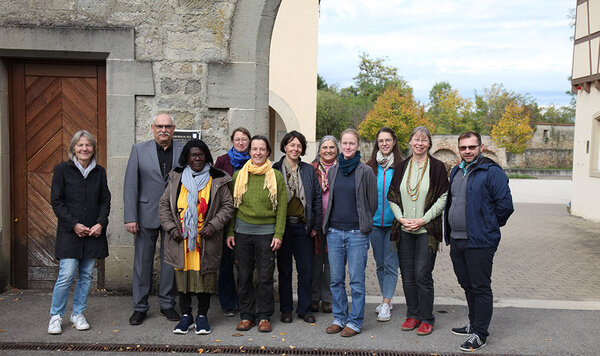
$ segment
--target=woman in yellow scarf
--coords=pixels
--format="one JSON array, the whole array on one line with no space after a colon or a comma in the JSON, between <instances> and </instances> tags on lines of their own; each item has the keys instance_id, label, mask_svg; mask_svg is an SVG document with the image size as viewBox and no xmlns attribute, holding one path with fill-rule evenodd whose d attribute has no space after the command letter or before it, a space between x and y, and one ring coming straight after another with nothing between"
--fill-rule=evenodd
<instances>
[{"instance_id":1,"label":"woman in yellow scarf","mask_svg":"<svg viewBox=\"0 0 600 356\"><path fill-rule=\"evenodd\" d=\"M272 329L270 322L274 309L273 286L273 276L275 264L275 252L280 248L285 227L287 207L287 193L282 173L273 169L268 157L272 152L267 138L263 136L254 136L250 141L250 159L233 177L233 196L235 211L232 219L228 226L227 246L234 251L234 257L238 274L238 294L241 320L236 329L242 331L251 329L258 320L258 331L269 333ZM253 275L255 268L257 276L257 289L254 290Z\"/></svg>"}]
</instances>

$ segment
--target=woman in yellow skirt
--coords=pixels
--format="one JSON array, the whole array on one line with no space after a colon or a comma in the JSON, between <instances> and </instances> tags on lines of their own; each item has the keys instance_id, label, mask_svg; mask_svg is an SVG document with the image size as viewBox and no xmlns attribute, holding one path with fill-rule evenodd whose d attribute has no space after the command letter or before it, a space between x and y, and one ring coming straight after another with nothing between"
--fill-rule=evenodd
<instances>
[{"instance_id":1,"label":"woman in yellow skirt","mask_svg":"<svg viewBox=\"0 0 600 356\"><path fill-rule=\"evenodd\" d=\"M194 327L196 334L209 334L211 330L207 317L211 295L217 291L217 278L222 252L222 230L233 214L233 202L228 185L232 178L226 173L213 167L213 159L207 146L203 141L195 139L189 141L183 148L179 161L179 166L169 173L169 183L160 200L159 215L163 229L167 232L164 248L164 262L175 267L175 275L182 317L173 332L177 334L185 334ZM198 312L195 321L192 314L192 298L195 294L198 300Z\"/></svg>"}]
</instances>

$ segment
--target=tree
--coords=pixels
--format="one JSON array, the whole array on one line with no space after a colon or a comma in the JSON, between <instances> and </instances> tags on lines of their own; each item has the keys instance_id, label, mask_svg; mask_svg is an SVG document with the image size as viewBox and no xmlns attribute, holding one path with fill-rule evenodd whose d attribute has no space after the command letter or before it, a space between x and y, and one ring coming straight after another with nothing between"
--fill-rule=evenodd
<instances>
[{"instance_id":1,"label":"tree","mask_svg":"<svg viewBox=\"0 0 600 356\"><path fill-rule=\"evenodd\" d=\"M339 94L335 89L333 90L326 90L322 89L317 91L317 104L316 131L317 137L322 137L326 135L333 135L338 137L340 133L351 125L351 111L346 99Z\"/></svg>"},{"instance_id":2,"label":"tree","mask_svg":"<svg viewBox=\"0 0 600 356\"><path fill-rule=\"evenodd\" d=\"M436 133L447 134L459 134L468 131L478 129L473 121L473 117L472 113L473 103L468 99L462 98L457 90L452 88L449 83L445 82L436 83L430 92L430 106L427 113L430 120L434 122L436 127Z\"/></svg>"},{"instance_id":3,"label":"tree","mask_svg":"<svg viewBox=\"0 0 600 356\"><path fill-rule=\"evenodd\" d=\"M378 97L387 87L394 87L402 92L413 90L403 78L397 74L397 68L392 66L385 66L386 58L381 58L371 59L367 53L364 52L359 55L360 60L359 67L359 73L353 78L356 86L351 86L346 93L367 98L374 104Z\"/></svg>"},{"instance_id":4,"label":"tree","mask_svg":"<svg viewBox=\"0 0 600 356\"><path fill-rule=\"evenodd\" d=\"M358 129L359 133L367 139L373 140L381 127L387 126L393 129L396 133L398 142L403 143L408 141L408 136L413 129L418 126L427 126L432 132L433 124L426 118L424 106L419 104L414 98L412 93L402 93L397 89L392 87L385 90L378 98L373 108L367 115L364 121L359 125Z\"/></svg>"},{"instance_id":5,"label":"tree","mask_svg":"<svg viewBox=\"0 0 600 356\"><path fill-rule=\"evenodd\" d=\"M551 104L549 106L542 108L541 113L541 119L538 123L573 123L575 120L575 109L569 105L567 106L559 106Z\"/></svg>"},{"instance_id":6,"label":"tree","mask_svg":"<svg viewBox=\"0 0 600 356\"><path fill-rule=\"evenodd\" d=\"M530 118L524 107L520 106L514 102L510 102L505 106L505 111L501 118L493 127L491 133L491 137L498 146L505 148L508 152L518 154L522 153L526 149L528 141L531 139L534 130L530 125Z\"/></svg>"},{"instance_id":7,"label":"tree","mask_svg":"<svg viewBox=\"0 0 600 356\"><path fill-rule=\"evenodd\" d=\"M534 122L539 121L541 117L540 110L538 105L533 98L526 94L525 95L506 90L502 84L494 83L491 88L485 88L482 95L475 94L475 108L474 118L480 127L480 133L485 134L489 134L492 128L500 119L506 110L506 107L510 102L522 107L524 111L530 118Z\"/></svg>"},{"instance_id":8,"label":"tree","mask_svg":"<svg viewBox=\"0 0 600 356\"><path fill-rule=\"evenodd\" d=\"M325 80L321 75L317 74L317 90L324 89L324 90L328 90L329 88Z\"/></svg>"}]
</instances>

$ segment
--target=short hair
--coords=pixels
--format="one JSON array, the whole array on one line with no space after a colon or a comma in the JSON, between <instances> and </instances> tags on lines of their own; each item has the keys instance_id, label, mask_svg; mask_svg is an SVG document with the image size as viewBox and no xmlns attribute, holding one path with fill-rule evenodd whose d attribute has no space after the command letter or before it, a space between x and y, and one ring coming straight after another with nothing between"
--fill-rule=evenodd
<instances>
[{"instance_id":1,"label":"short hair","mask_svg":"<svg viewBox=\"0 0 600 356\"><path fill-rule=\"evenodd\" d=\"M426 135L428 139L430 144L427 151L429 152L433 144L432 139L430 132L427 127L423 126L418 126L413 130L409 136L408 140L409 144L415 134L420 133L422 133Z\"/></svg>"},{"instance_id":2,"label":"short hair","mask_svg":"<svg viewBox=\"0 0 600 356\"><path fill-rule=\"evenodd\" d=\"M392 154L393 152L395 162L399 162L403 159L403 155L400 151L396 134L392 128L383 126L378 132L375 137L375 143L370 157L366 164L372 167L376 167L377 163L377 154L379 150L378 144L377 140L380 133L384 132L390 134L395 142L395 143L392 149Z\"/></svg>"},{"instance_id":3,"label":"short hair","mask_svg":"<svg viewBox=\"0 0 600 356\"><path fill-rule=\"evenodd\" d=\"M172 125L176 125L175 124L173 117L169 114L165 112L161 112L154 116L152 123L154 124L156 122L156 118L160 115L166 115L170 118Z\"/></svg>"},{"instance_id":4,"label":"short hair","mask_svg":"<svg viewBox=\"0 0 600 356\"><path fill-rule=\"evenodd\" d=\"M482 145L480 144L482 143L480 134L476 132L472 131L467 131L459 136L458 138L458 142L460 145L460 141L463 139L469 138L474 136L475 137L477 138L478 144Z\"/></svg>"},{"instance_id":5,"label":"short hair","mask_svg":"<svg viewBox=\"0 0 600 356\"><path fill-rule=\"evenodd\" d=\"M200 149L205 155L205 162L213 165L213 160L212 156L208 147L202 140L198 139L190 139L185 145L182 150L182 152L179 158L179 166L184 167L188 165L189 154L192 148L196 147Z\"/></svg>"},{"instance_id":6,"label":"short hair","mask_svg":"<svg viewBox=\"0 0 600 356\"><path fill-rule=\"evenodd\" d=\"M249 140L250 140L252 136L251 135L248 129L247 129L243 127L239 127L235 129L234 129L231 135L231 141L233 141L235 133L238 132L240 132L247 136Z\"/></svg>"},{"instance_id":7,"label":"short hair","mask_svg":"<svg viewBox=\"0 0 600 356\"><path fill-rule=\"evenodd\" d=\"M267 155L271 155L272 150L268 139L266 136L260 135L254 135L250 140L249 146L249 150L250 150L252 146L252 142L256 140L261 140L265 142L266 143L267 151Z\"/></svg>"},{"instance_id":8,"label":"short hair","mask_svg":"<svg viewBox=\"0 0 600 356\"><path fill-rule=\"evenodd\" d=\"M75 133L71 141L68 156L69 160L73 160L76 156L75 151L75 146L79 141L83 137L87 138L93 146L93 152L91 160L96 160L97 156L97 142L93 135L86 130L80 130Z\"/></svg>"},{"instance_id":9,"label":"short hair","mask_svg":"<svg viewBox=\"0 0 600 356\"><path fill-rule=\"evenodd\" d=\"M282 140L280 144L280 151L286 154L285 150L285 146L295 138L297 138L299 141L302 147L302 151L301 156L304 156L306 152L306 147L307 145L305 136L301 133L295 130L293 130L285 135Z\"/></svg>"},{"instance_id":10,"label":"short hair","mask_svg":"<svg viewBox=\"0 0 600 356\"><path fill-rule=\"evenodd\" d=\"M338 156L339 154L339 145L338 141L334 136L330 135L326 135L321 138L321 139L319 143L316 155L314 162L316 162L320 160L320 149L324 142L329 141L333 141L335 145Z\"/></svg>"},{"instance_id":11,"label":"short hair","mask_svg":"<svg viewBox=\"0 0 600 356\"><path fill-rule=\"evenodd\" d=\"M341 138L346 134L351 134L355 136L357 140L357 143L360 144L360 137L359 133L355 129L349 128L341 132L340 136L340 140L341 142Z\"/></svg>"}]
</instances>

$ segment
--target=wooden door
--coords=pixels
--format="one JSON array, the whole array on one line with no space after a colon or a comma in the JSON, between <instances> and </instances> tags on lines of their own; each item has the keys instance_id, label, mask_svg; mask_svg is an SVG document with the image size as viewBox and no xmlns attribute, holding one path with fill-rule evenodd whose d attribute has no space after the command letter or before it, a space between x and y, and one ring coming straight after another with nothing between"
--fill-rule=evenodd
<instances>
[{"instance_id":1,"label":"wooden door","mask_svg":"<svg viewBox=\"0 0 600 356\"><path fill-rule=\"evenodd\" d=\"M13 225L12 274L12 284L18 288L51 289L55 283L58 271L58 263L54 257L55 240L57 220L51 207L50 194L53 170L56 165L67 160L72 137L78 130L86 129L98 140L98 162L106 168L106 129L105 68L104 64L45 63L22 61L10 62L11 141L11 208ZM103 288L103 260L99 265L97 287Z\"/></svg>"}]
</instances>

